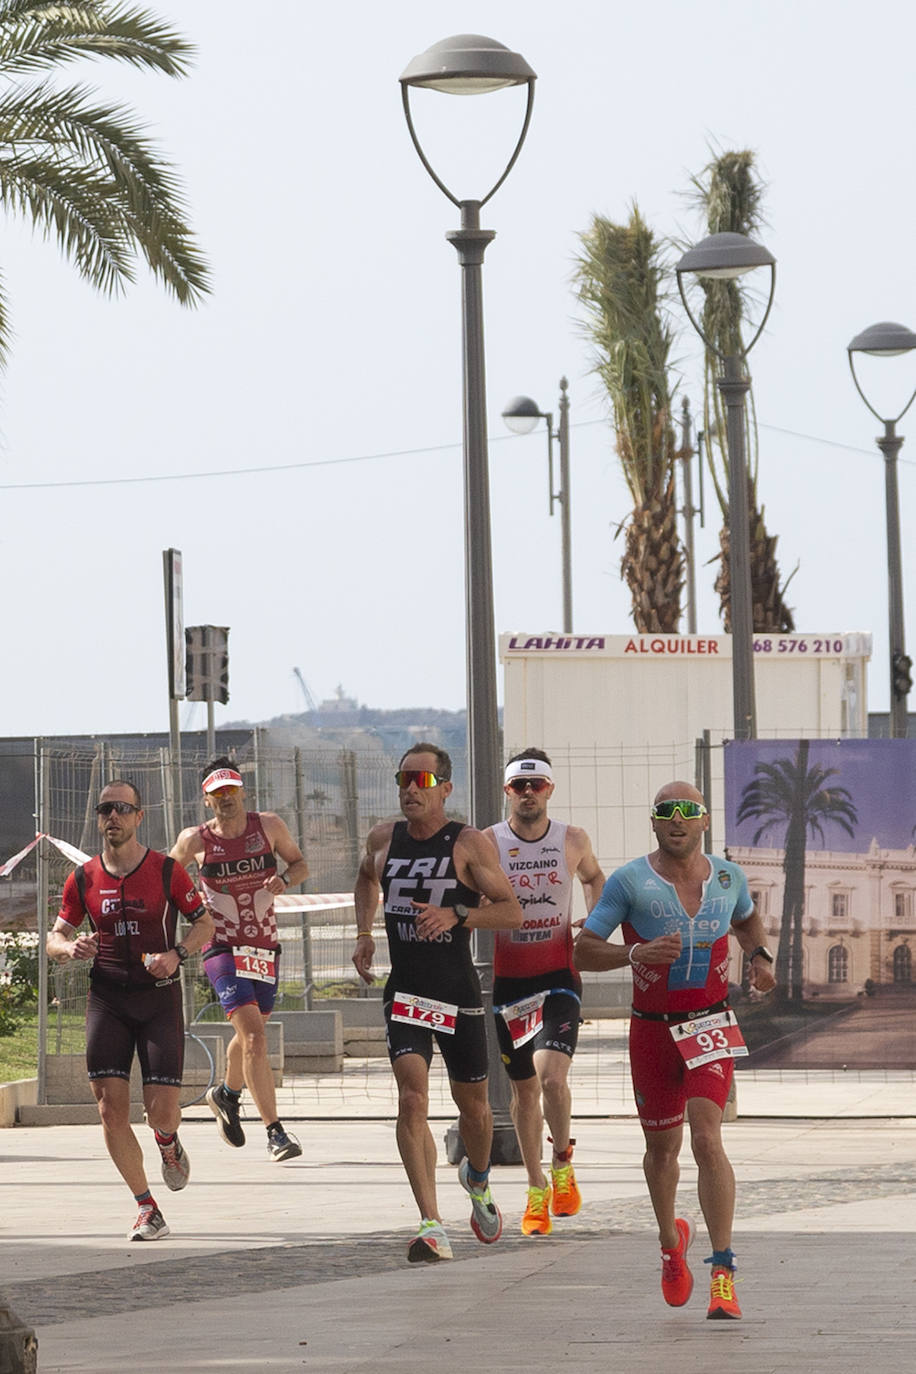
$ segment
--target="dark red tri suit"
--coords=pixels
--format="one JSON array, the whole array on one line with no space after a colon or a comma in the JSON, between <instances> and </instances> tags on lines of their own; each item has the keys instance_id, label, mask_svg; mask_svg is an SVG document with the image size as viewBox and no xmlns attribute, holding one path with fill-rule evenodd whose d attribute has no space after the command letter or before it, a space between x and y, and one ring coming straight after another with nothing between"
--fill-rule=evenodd
<instances>
[{"instance_id":1,"label":"dark red tri suit","mask_svg":"<svg viewBox=\"0 0 916 1374\"><path fill-rule=\"evenodd\" d=\"M129 1079L134 1050L140 1061L143 1083L181 1084L184 1033L179 976L156 981L146 968L142 956L171 950L176 945L179 914L192 922L205 913L201 898L185 869L172 859L148 848L138 867L122 877L109 873L98 855L67 875L58 919L77 930L85 918L99 935L99 950L91 966L87 1013L87 1064L90 1078L115 1077Z\"/></svg>"}]
</instances>

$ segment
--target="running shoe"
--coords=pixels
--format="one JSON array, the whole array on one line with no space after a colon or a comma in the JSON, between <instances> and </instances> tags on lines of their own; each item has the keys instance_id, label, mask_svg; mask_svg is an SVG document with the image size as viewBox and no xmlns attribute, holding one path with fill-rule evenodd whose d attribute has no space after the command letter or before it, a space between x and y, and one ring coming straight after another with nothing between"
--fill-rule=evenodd
<instances>
[{"instance_id":1,"label":"running shoe","mask_svg":"<svg viewBox=\"0 0 916 1374\"><path fill-rule=\"evenodd\" d=\"M458 1171L459 1182L472 1199L471 1227L480 1242L484 1244L490 1244L499 1240L503 1227L502 1216L492 1197L488 1182L482 1186L474 1185L469 1178L469 1161L466 1157L460 1163Z\"/></svg>"},{"instance_id":2,"label":"running shoe","mask_svg":"<svg viewBox=\"0 0 916 1374\"><path fill-rule=\"evenodd\" d=\"M131 1241L153 1241L169 1235L169 1228L158 1208L154 1206L149 1206L140 1209L136 1222L126 1237Z\"/></svg>"},{"instance_id":3,"label":"running shoe","mask_svg":"<svg viewBox=\"0 0 916 1374\"><path fill-rule=\"evenodd\" d=\"M576 1215L580 1209L582 1200L571 1163L551 1168L552 1190L552 1199L551 1208L554 1215L559 1217Z\"/></svg>"},{"instance_id":4,"label":"running shoe","mask_svg":"<svg viewBox=\"0 0 916 1374\"><path fill-rule=\"evenodd\" d=\"M694 1237L695 1229L691 1219L678 1218L675 1223L679 1236L677 1248L673 1250L662 1249L662 1273L661 1284L663 1296L668 1305L679 1307L685 1305L691 1296L694 1281L686 1260L687 1251Z\"/></svg>"},{"instance_id":5,"label":"running shoe","mask_svg":"<svg viewBox=\"0 0 916 1374\"><path fill-rule=\"evenodd\" d=\"M281 1129L271 1132L268 1136L267 1148L270 1159L277 1162L283 1162L301 1156L303 1152L301 1145L295 1137Z\"/></svg>"},{"instance_id":6,"label":"running shoe","mask_svg":"<svg viewBox=\"0 0 916 1374\"><path fill-rule=\"evenodd\" d=\"M712 1269L711 1280L711 1299L707 1314L707 1319L740 1319L742 1315L735 1294L734 1287L735 1271L727 1267L717 1266Z\"/></svg>"},{"instance_id":7,"label":"running shoe","mask_svg":"<svg viewBox=\"0 0 916 1374\"><path fill-rule=\"evenodd\" d=\"M222 1139L229 1145L237 1148L245 1145L245 1134L240 1122L240 1101L229 1094L222 1083L209 1089L205 1099L215 1117Z\"/></svg>"},{"instance_id":8,"label":"running shoe","mask_svg":"<svg viewBox=\"0 0 916 1374\"><path fill-rule=\"evenodd\" d=\"M527 1236L540 1234L549 1235L552 1230L552 1223L550 1217L551 1188L549 1184L542 1188L534 1187L528 1187L526 1210L521 1223L522 1234Z\"/></svg>"},{"instance_id":9,"label":"running shoe","mask_svg":"<svg viewBox=\"0 0 916 1374\"><path fill-rule=\"evenodd\" d=\"M180 1191L187 1185L190 1173L190 1161L176 1134L174 1141L169 1145L159 1146L162 1162L162 1176L168 1188L172 1191Z\"/></svg>"},{"instance_id":10,"label":"running shoe","mask_svg":"<svg viewBox=\"0 0 916 1374\"><path fill-rule=\"evenodd\" d=\"M408 1248L408 1261L412 1263L434 1262L453 1259L453 1252L442 1224L434 1219L424 1218L421 1223L416 1236L410 1242Z\"/></svg>"}]
</instances>

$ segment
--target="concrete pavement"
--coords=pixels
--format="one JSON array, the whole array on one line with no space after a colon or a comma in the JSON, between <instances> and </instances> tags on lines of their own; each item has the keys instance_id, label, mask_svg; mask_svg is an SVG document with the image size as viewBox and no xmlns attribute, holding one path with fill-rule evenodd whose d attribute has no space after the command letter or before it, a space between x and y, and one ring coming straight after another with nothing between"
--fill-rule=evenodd
<instances>
[{"instance_id":1,"label":"concrete pavement","mask_svg":"<svg viewBox=\"0 0 916 1374\"><path fill-rule=\"evenodd\" d=\"M193 1162L190 1186L174 1196L158 1181L157 1157L149 1131L139 1127L154 1191L173 1231L169 1239L146 1245L126 1242L134 1205L107 1158L98 1127L19 1128L0 1133L0 1290L19 1316L38 1330L39 1370L195 1374L199 1371L379 1371L548 1370L572 1363L579 1374L625 1367L628 1374L655 1374L663 1364L694 1374L721 1360L738 1374L862 1374L909 1368L916 1331L913 1255L916 1232L916 1119L894 1118L903 1100L912 1111L912 1080L836 1081L803 1085L810 1117L749 1115L750 1083L738 1089L742 1116L725 1130L740 1189L735 1242L744 1320L738 1323L705 1321L708 1243L702 1225L690 1258L698 1286L685 1309L669 1309L660 1298L658 1245L641 1171L641 1133L634 1117L577 1120L577 1171L585 1201L579 1217L557 1221L551 1237L522 1239L518 1227L524 1203L524 1174L518 1166L494 1170L493 1188L507 1221L503 1240L483 1248L469 1231L467 1200L440 1148L448 1117L433 1124L440 1151L440 1203L456 1255L452 1264L408 1266L404 1256L416 1215L397 1155L393 1120L373 1120L362 1089L352 1118L293 1123L306 1149L303 1158L280 1167L267 1160L260 1123L246 1123L250 1142L238 1152L223 1145L208 1112L192 1108L181 1134ZM697 1214L694 1166L686 1150L682 1160L681 1209ZM874 1113L838 1114L840 1089ZM590 1104L577 1059L576 1102ZM282 1111L295 1115L286 1087Z\"/></svg>"}]
</instances>

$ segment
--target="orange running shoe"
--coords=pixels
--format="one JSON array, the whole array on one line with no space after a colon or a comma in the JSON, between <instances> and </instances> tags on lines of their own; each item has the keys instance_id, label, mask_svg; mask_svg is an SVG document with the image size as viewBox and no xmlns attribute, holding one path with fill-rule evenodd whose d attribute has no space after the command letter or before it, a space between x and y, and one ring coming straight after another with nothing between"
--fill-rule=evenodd
<instances>
[{"instance_id":1,"label":"orange running shoe","mask_svg":"<svg viewBox=\"0 0 916 1374\"><path fill-rule=\"evenodd\" d=\"M694 1237L695 1231L693 1223L690 1219L678 1218L675 1223L679 1234L679 1243L675 1250L662 1250L662 1273L661 1284L663 1296L668 1305L679 1307L685 1305L691 1296L694 1281L686 1260L687 1251Z\"/></svg>"},{"instance_id":2,"label":"orange running shoe","mask_svg":"<svg viewBox=\"0 0 916 1374\"><path fill-rule=\"evenodd\" d=\"M526 1210L521 1223L522 1234L527 1236L539 1234L548 1236L552 1230L549 1208L551 1197L551 1188L549 1184L543 1188L533 1187L528 1188Z\"/></svg>"},{"instance_id":3,"label":"orange running shoe","mask_svg":"<svg viewBox=\"0 0 916 1374\"><path fill-rule=\"evenodd\" d=\"M740 1319L742 1315L734 1291L735 1270L722 1266L717 1266L712 1269L711 1280L711 1299L707 1314L707 1319Z\"/></svg>"},{"instance_id":4,"label":"orange running shoe","mask_svg":"<svg viewBox=\"0 0 916 1374\"><path fill-rule=\"evenodd\" d=\"M551 1209L554 1216L574 1216L580 1209L582 1200L571 1162L557 1167L551 1165L552 1193Z\"/></svg>"}]
</instances>

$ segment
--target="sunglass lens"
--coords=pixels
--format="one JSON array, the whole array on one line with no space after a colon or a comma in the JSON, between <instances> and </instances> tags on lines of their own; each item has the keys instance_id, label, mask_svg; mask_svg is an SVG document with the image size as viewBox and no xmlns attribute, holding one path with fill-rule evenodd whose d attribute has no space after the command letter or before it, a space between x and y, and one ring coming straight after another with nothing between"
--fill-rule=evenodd
<instances>
[{"instance_id":1,"label":"sunglass lens","mask_svg":"<svg viewBox=\"0 0 916 1374\"><path fill-rule=\"evenodd\" d=\"M537 778L521 778L517 779L513 779L509 784L512 791L519 795L523 795L527 789L531 789L534 793L539 793L546 789L548 783L545 779Z\"/></svg>"},{"instance_id":2,"label":"sunglass lens","mask_svg":"<svg viewBox=\"0 0 916 1374\"><path fill-rule=\"evenodd\" d=\"M408 788L412 783L422 790L433 788L438 785L438 778L434 773L423 770L399 770L395 775L396 784L400 788Z\"/></svg>"},{"instance_id":3,"label":"sunglass lens","mask_svg":"<svg viewBox=\"0 0 916 1374\"><path fill-rule=\"evenodd\" d=\"M695 819L707 814L706 807L701 803L683 799L674 799L655 804L653 811L653 818L664 820L672 820L677 812L684 819Z\"/></svg>"}]
</instances>

